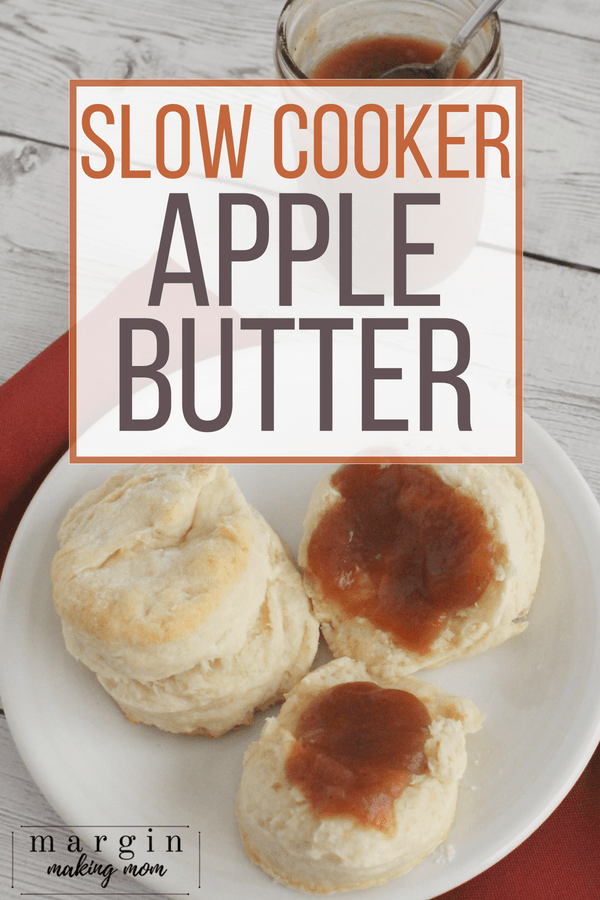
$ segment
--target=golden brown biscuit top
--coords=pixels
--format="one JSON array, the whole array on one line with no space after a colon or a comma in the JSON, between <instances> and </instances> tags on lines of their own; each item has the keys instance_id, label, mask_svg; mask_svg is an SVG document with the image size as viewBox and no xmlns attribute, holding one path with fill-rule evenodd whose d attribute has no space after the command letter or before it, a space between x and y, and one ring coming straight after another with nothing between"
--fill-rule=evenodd
<instances>
[{"instance_id":1,"label":"golden brown biscuit top","mask_svg":"<svg viewBox=\"0 0 600 900\"><path fill-rule=\"evenodd\" d=\"M235 482L223 465L181 465L144 465L119 472L100 487L86 494L68 513L59 531L60 548L52 564L55 606L60 616L69 624L101 640L146 644L163 643L180 638L199 628L218 609L249 566L251 553L257 537L255 518Z\"/></svg>"}]
</instances>

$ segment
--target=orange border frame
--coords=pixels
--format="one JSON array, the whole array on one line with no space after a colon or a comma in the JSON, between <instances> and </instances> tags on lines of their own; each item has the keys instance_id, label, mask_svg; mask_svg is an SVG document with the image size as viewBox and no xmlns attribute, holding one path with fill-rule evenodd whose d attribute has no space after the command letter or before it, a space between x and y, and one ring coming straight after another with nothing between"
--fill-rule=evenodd
<instances>
[{"instance_id":1,"label":"orange border frame","mask_svg":"<svg viewBox=\"0 0 600 900\"><path fill-rule=\"evenodd\" d=\"M77 177L76 172L77 88L89 86L138 86L167 87L175 85L196 87L209 86L277 86L289 83L281 79L238 80L234 79L118 79L83 79L69 81L69 462L80 464L182 463L207 462L262 464L285 463L295 464L346 463L350 458L336 457L154 457L81 457L76 455L76 363L77 345L76 312L77 290ZM523 463L523 118L523 82L519 79L501 79L491 82L471 82L482 84L489 83L515 88L515 196L516 202L515 249L515 456L506 457L353 457L352 462L369 463L506 463ZM372 85L372 80L356 81L305 80L296 82L300 86L341 86ZM449 79L448 85L464 86L465 80ZM403 81L402 85L415 86L421 82Z\"/></svg>"}]
</instances>

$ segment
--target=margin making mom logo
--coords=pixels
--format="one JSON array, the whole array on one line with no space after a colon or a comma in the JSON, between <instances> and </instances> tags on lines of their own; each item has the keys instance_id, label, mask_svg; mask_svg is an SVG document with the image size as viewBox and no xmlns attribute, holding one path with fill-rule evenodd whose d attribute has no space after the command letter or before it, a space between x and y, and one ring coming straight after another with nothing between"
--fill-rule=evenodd
<instances>
[{"instance_id":1,"label":"margin making mom logo","mask_svg":"<svg viewBox=\"0 0 600 900\"><path fill-rule=\"evenodd\" d=\"M165 878L171 888L181 882L181 896L197 896L202 886L202 863L201 834L192 832L188 825L175 827L161 825L139 826L52 826L41 823L22 826L11 834L11 887L22 896L88 896L114 893L117 873L131 877L131 895L139 896L139 887L147 888L149 893L164 893ZM45 892L27 890L33 870ZM126 896L120 882L119 896Z\"/></svg>"}]
</instances>

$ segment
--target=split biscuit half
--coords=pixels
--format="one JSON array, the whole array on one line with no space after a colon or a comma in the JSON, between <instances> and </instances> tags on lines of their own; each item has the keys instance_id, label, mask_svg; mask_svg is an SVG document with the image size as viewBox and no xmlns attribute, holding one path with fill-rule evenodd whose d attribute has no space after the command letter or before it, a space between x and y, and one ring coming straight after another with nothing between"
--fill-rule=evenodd
<instances>
[{"instance_id":1,"label":"split biscuit half","mask_svg":"<svg viewBox=\"0 0 600 900\"><path fill-rule=\"evenodd\" d=\"M373 678L359 662L341 657L311 672L289 694L277 717L267 719L259 739L247 748L237 797L236 810L242 842L250 859L278 882L308 893L327 893L376 886L410 870L443 842L454 819L460 779L466 768L465 734L478 731L484 718L470 700L446 695L438 688L413 677ZM431 720L424 741L425 763L393 801L394 827L385 831L361 822L351 815L324 815L316 810L306 791L288 778L290 756L297 748L296 730L305 710L329 691L351 682L411 693L424 705ZM346 762L335 758L335 749L331 758L317 768L319 772L337 772ZM373 731L373 722L364 721L364 732ZM359 739L372 737L359 731ZM377 782L371 786L376 797ZM344 776L336 774L337 782Z\"/></svg>"},{"instance_id":2,"label":"split biscuit half","mask_svg":"<svg viewBox=\"0 0 600 900\"><path fill-rule=\"evenodd\" d=\"M322 479L315 489L307 510L298 558L304 573L304 582L327 643L336 657L348 656L362 661L370 668L390 663L405 674L477 654L521 633L538 584L544 541L544 522L541 506L533 485L518 466L487 464L380 465L358 464L342 468ZM479 522L480 535L473 541L444 509L445 500L426 508L426 490L409 484L393 498L397 511L381 491L363 492L356 526L352 524L354 513L336 485L336 477L346 469L353 478L364 480L364 471L370 469L374 478L415 477L432 483L443 499L448 493ZM458 601L443 608L444 599L462 566L476 585L479 564L478 554L487 555L488 580L479 580L477 594L462 589L458 580ZM368 573L369 564L381 554L394 556L390 574L382 569L376 577ZM412 618L420 617L419 602L426 614L429 639L419 639L418 623L406 637ZM431 520L434 547L429 548L421 535L419 517ZM336 525L333 517L342 507L350 509L343 527ZM405 581L412 593L407 597L389 588ZM364 544L363 563L353 548L358 540ZM395 516L406 519L395 538ZM456 548L471 556L463 566L464 559L456 556Z\"/></svg>"}]
</instances>

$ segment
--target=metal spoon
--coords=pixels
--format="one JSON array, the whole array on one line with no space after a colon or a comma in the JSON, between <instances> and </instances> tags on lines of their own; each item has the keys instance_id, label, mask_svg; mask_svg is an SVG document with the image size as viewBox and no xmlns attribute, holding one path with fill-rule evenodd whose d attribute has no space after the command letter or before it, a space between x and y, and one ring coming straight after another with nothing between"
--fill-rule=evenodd
<instances>
[{"instance_id":1,"label":"metal spoon","mask_svg":"<svg viewBox=\"0 0 600 900\"><path fill-rule=\"evenodd\" d=\"M451 76L465 47L493 12L502 4L505 0L484 0L464 25L439 58L434 63L410 63L399 65L378 76L379 78L422 79L443 79Z\"/></svg>"}]
</instances>

